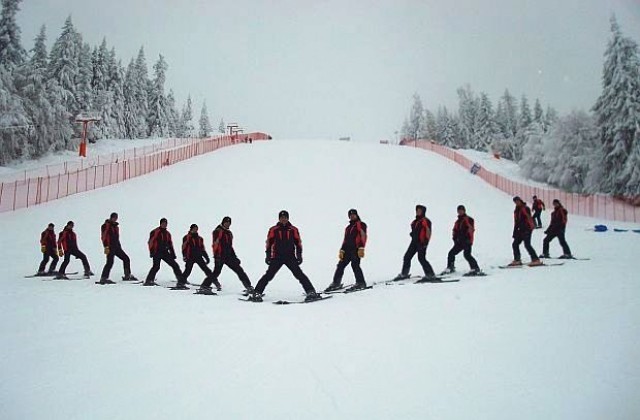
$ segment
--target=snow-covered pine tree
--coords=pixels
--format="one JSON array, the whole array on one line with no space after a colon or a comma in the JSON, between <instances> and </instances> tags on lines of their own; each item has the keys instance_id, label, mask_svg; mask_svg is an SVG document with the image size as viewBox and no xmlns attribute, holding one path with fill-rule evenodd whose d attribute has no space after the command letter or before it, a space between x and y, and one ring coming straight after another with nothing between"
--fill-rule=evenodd
<instances>
[{"instance_id":1,"label":"snow-covered pine tree","mask_svg":"<svg viewBox=\"0 0 640 420\"><path fill-rule=\"evenodd\" d=\"M153 85L150 96L149 107L149 136L154 137L163 137L167 136L168 130L168 123L166 97L164 91L164 87L166 79L166 72L168 67L161 53L158 60L154 66L154 76Z\"/></svg>"},{"instance_id":2,"label":"snow-covered pine tree","mask_svg":"<svg viewBox=\"0 0 640 420\"><path fill-rule=\"evenodd\" d=\"M536 98L534 106L533 115L533 122L534 122L540 125L544 130L546 132L545 122L544 117L544 111L538 98Z\"/></svg>"},{"instance_id":3,"label":"snow-covered pine tree","mask_svg":"<svg viewBox=\"0 0 640 420\"><path fill-rule=\"evenodd\" d=\"M189 95L185 104L182 111L181 118L181 127L182 137L195 137L195 129L193 123L193 117L192 100L190 95Z\"/></svg>"},{"instance_id":4,"label":"snow-covered pine tree","mask_svg":"<svg viewBox=\"0 0 640 420\"><path fill-rule=\"evenodd\" d=\"M4 68L4 66L0 65L0 164L4 164L23 155L23 150L27 149L28 140L27 136L28 132L25 128L30 124L21 99L16 91L11 73Z\"/></svg>"},{"instance_id":5,"label":"snow-covered pine tree","mask_svg":"<svg viewBox=\"0 0 640 420\"><path fill-rule=\"evenodd\" d=\"M223 118L221 118L218 128L218 132L221 134L225 134L226 130L226 125Z\"/></svg>"},{"instance_id":6,"label":"snow-covered pine tree","mask_svg":"<svg viewBox=\"0 0 640 420\"><path fill-rule=\"evenodd\" d=\"M168 135L174 137L179 137L179 130L180 118L179 113L177 109L175 97L173 90L170 90L167 96L167 107L168 129Z\"/></svg>"},{"instance_id":7,"label":"snow-covered pine tree","mask_svg":"<svg viewBox=\"0 0 640 420\"><path fill-rule=\"evenodd\" d=\"M82 47L79 53L78 60L78 71L76 81L76 97L78 104L79 112L85 112L93 111L93 93L92 86L93 72L92 53L91 46L87 43L83 43Z\"/></svg>"},{"instance_id":8,"label":"snow-covered pine tree","mask_svg":"<svg viewBox=\"0 0 640 420\"><path fill-rule=\"evenodd\" d=\"M639 165L637 149L638 137L637 133L640 129L640 62L638 54L638 46L635 41L623 35L615 17L611 17L611 24L612 37L609 42L605 54L602 80L603 90L593 109L597 119L603 151L603 178L601 182L601 189L605 192L619 194L636 194L640 192L636 172L633 168Z\"/></svg>"},{"instance_id":9,"label":"snow-covered pine tree","mask_svg":"<svg viewBox=\"0 0 640 420\"><path fill-rule=\"evenodd\" d=\"M148 121L149 107L149 88L150 82L148 76L148 70L144 50L142 46L140 49L134 65L133 84L134 91L133 96L136 104L135 108L137 113L135 116L136 122L134 129L134 138L144 138L148 137L149 129Z\"/></svg>"},{"instance_id":10,"label":"snow-covered pine tree","mask_svg":"<svg viewBox=\"0 0 640 420\"><path fill-rule=\"evenodd\" d=\"M496 113L496 121L506 139L515 137L517 130L518 115L516 101L515 97L513 97L507 88L501 98Z\"/></svg>"},{"instance_id":11,"label":"snow-covered pine tree","mask_svg":"<svg viewBox=\"0 0 640 420\"><path fill-rule=\"evenodd\" d=\"M436 125L437 139L438 143L448 147L455 147L457 143L455 136L457 127L455 122L446 107L442 106L437 110Z\"/></svg>"},{"instance_id":12,"label":"snow-covered pine tree","mask_svg":"<svg viewBox=\"0 0 640 420\"><path fill-rule=\"evenodd\" d=\"M9 72L24 63L26 59L26 53L21 43L21 32L16 20L16 16L19 10L19 6L22 0L2 0L2 8L0 16L0 66L4 67Z\"/></svg>"},{"instance_id":13,"label":"snow-covered pine tree","mask_svg":"<svg viewBox=\"0 0 640 420\"><path fill-rule=\"evenodd\" d=\"M413 98L413 102L412 107L410 111L408 122L408 137L412 139L417 139L420 134L424 132L424 128L425 123L424 118L424 108L420 96L416 93L414 93Z\"/></svg>"},{"instance_id":14,"label":"snow-covered pine tree","mask_svg":"<svg viewBox=\"0 0 640 420\"><path fill-rule=\"evenodd\" d=\"M74 118L79 111L77 98L76 83L79 71L78 65L80 52L82 43L79 35L74 28L70 15L66 20L61 34L55 42L50 53L49 68L48 72L49 76L57 81L61 88L65 108Z\"/></svg>"},{"instance_id":15,"label":"snow-covered pine tree","mask_svg":"<svg viewBox=\"0 0 640 420\"><path fill-rule=\"evenodd\" d=\"M488 95L483 91L480 96L475 129L475 149L479 150L490 151L491 145L494 140L499 133L499 128L496 123L492 104Z\"/></svg>"},{"instance_id":16,"label":"snow-covered pine tree","mask_svg":"<svg viewBox=\"0 0 640 420\"><path fill-rule=\"evenodd\" d=\"M425 122L423 134L421 138L430 140L435 141L436 137L437 128L436 127L436 119L434 115L430 110L425 108L424 122Z\"/></svg>"},{"instance_id":17,"label":"snow-covered pine tree","mask_svg":"<svg viewBox=\"0 0 640 420\"><path fill-rule=\"evenodd\" d=\"M117 58L115 48L112 47L111 51L109 52L107 64L108 64L108 71L107 86L108 90L111 94L112 99L110 117L112 125L110 132L113 138L123 138L125 135L125 119L124 112L125 108L124 89L124 70L121 63Z\"/></svg>"},{"instance_id":18,"label":"snow-covered pine tree","mask_svg":"<svg viewBox=\"0 0 640 420\"><path fill-rule=\"evenodd\" d=\"M512 142L511 149L512 149L511 156L512 160L519 161L522 157L522 151L528 137L532 135L538 135L537 130L539 128L542 132L542 126L538 127L534 130L534 133L530 133L529 128L533 120L530 107L526 95L522 95L520 105L520 110L518 114L517 128L517 132Z\"/></svg>"},{"instance_id":19,"label":"snow-covered pine tree","mask_svg":"<svg viewBox=\"0 0 640 420\"><path fill-rule=\"evenodd\" d=\"M206 138L210 136L213 129L210 122L207 108L205 100L203 104L199 121L199 138Z\"/></svg>"},{"instance_id":20,"label":"snow-covered pine tree","mask_svg":"<svg viewBox=\"0 0 640 420\"><path fill-rule=\"evenodd\" d=\"M475 130L476 128L476 120L478 112L478 100L475 94L469 85L459 88L457 91L459 102L458 116L459 120L460 137L458 140L458 145L462 148L478 148L478 141Z\"/></svg>"}]
</instances>

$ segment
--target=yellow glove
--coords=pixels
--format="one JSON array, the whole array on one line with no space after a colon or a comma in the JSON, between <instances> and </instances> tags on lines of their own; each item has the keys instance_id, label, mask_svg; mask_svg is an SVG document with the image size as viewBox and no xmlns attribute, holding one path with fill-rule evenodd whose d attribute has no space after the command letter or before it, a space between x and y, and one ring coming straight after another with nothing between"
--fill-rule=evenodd
<instances>
[{"instance_id":1,"label":"yellow glove","mask_svg":"<svg viewBox=\"0 0 640 420\"><path fill-rule=\"evenodd\" d=\"M345 251L344 250L340 250L339 253L338 257L340 261L344 260L345 255Z\"/></svg>"},{"instance_id":2,"label":"yellow glove","mask_svg":"<svg viewBox=\"0 0 640 420\"><path fill-rule=\"evenodd\" d=\"M58 255L59 257L63 257L64 255L64 253L62 249L59 249L58 251Z\"/></svg>"},{"instance_id":3,"label":"yellow glove","mask_svg":"<svg viewBox=\"0 0 640 420\"><path fill-rule=\"evenodd\" d=\"M109 255L110 251L110 250L109 246L105 246L104 249L104 253L105 255Z\"/></svg>"},{"instance_id":4,"label":"yellow glove","mask_svg":"<svg viewBox=\"0 0 640 420\"><path fill-rule=\"evenodd\" d=\"M357 254L359 258L364 258L365 256L365 249L362 247L361 247L357 249Z\"/></svg>"},{"instance_id":5,"label":"yellow glove","mask_svg":"<svg viewBox=\"0 0 640 420\"><path fill-rule=\"evenodd\" d=\"M41 247L41 251L44 255L46 253L47 249L45 245L42 245Z\"/></svg>"}]
</instances>

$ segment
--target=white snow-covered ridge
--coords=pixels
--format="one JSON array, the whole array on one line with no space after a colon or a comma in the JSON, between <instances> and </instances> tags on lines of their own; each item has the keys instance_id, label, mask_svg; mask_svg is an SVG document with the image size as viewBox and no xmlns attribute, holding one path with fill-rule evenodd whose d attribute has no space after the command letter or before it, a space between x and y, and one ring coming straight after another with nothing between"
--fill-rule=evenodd
<instances>
[{"instance_id":1,"label":"white snow-covered ridge","mask_svg":"<svg viewBox=\"0 0 640 420\"><path fill-rule=\"evenodd\" d=\"M402 140L401 145L408 147L416 147L434 152L455 162L469 171L476 163L481 167L474 173L479 177L494 187L513 196L520 196L526 201L531 201L534 195L541 199L550 207L553 199L559 199L570 213L600 219L631 223L640 223L640 206L635 206L626 201L604 194L581 194L571 193L546 186L545 184L538 184L531 182L523 182L510 178L514 171L508 170L504 173L499 173L489 170L471 156L469 157L460 152L427 140ZM500 166L492 165L492 170Z\"/></svg>"},{"instance_id":2,"label":"white snow-covered ridge","mask_svg":"<svg viewBox=\"0 0 640 420\"><path fill-rule=\"evenodd\" d=\"M217 137L190 141L186 144L140 155L136 153L121 161L117 155L116 160L106 163L83 167L72 171L18 181L0 183L0 213L37 205L71 195L92 190L124 181L134 177L144 175L183 160L219 149L226 146L257 140L265 140L271 138L267 134L259 132L245 134L225 135Z\"/></svg>"}]
</instances>

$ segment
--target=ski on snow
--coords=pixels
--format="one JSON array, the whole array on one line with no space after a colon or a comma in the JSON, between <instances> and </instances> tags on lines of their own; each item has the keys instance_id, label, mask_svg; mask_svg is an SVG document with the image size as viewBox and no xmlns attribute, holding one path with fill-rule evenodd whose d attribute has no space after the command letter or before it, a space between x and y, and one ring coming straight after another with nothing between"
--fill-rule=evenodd
<instances>
[{"instance_id":1,"label":"ski on snow","mask_svg":"<svg viewBox=\"0 0 640 420\"><path fill-rule=\"evenodd\" d=\"M564 262L560 263L544 263L541 265L531 267L531 266L525 264L521 265L512 266L508 265L498 266L498 268L503 269L523 268L524 267L534 268L539 267L545 267L560 266L564 265Z\"/></svg>"}]
</instances>

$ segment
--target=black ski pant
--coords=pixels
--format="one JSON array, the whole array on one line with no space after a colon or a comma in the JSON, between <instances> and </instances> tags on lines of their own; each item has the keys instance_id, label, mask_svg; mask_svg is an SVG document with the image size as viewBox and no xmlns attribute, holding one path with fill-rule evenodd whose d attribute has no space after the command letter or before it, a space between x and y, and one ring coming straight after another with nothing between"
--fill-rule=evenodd
<instances>
[{"instance_id":1,"label":"black ski pant","mask_svg":"<svg viewBox=\"0 0 640 420\"><path fill-rule=\"evenodd\" d=\"M435 275L435 274L431 265L426 258L426 246L421 246L417 243L412 241L407 250L404 256L403 260L402 275L409 275L411 264L412 259L417 252L418 256L418 259L423 269L425 276L431 276Z\"/></svg>"},{"instance_id":2,"label":"black ski pant","mask_svg":"<svg viewBox=\"0 0 640 420\"><path fill-rule=\"evenodd\" d=\"M472 245L469 243L454 242L454 245L448 254L447 267L451 269L455 269L455 257L461 252L463 252L463 255L472 270L480 270L477 262L471 253L472 251Z\"/></svg>"},{"instance_id":3,"label":"black ski pant","mask_svg":"<svg viewBox=\"0 0 640 420\"><path fill-rule=\"evenodd\" d=\"M536 227L540 228L541 226L542 228L541 216L542 210L534 210L533 215L533 217Z\"/></svg>"},{"instance_id":4,"label":"black ski pant","mask_svg":"<svg viewBox=\"0 0 640 420\"><path fill-rule=\"evenodd\" d=\"M112 268L114 263L115 257L118 257L123 262L124 272L124 277L129 277L131 273L130 263L130 259L126 253L120 248L115 249L111 248L109 254L106 255L106 262L101 274L101 279L108 279Z\"/></svg>"},{"instance_id":5,"label":"black ski pant","mask_svg":"<svg viewBox=\"0 0 640 420\"><path fill-rule=\"evenodd\" d=\"M356 284L366 284L362 270L360 266L361 258L357 254L357 250L349 250L345 252L344 259L338 262L334 276L332 285L336 286L340 285L344 274L345 269L350 263L356 280Z\"/></svg>"},{"instance_id":6,"label":"black ski pant","mask_svg":"<svg viewBox=\"0 0 640 420\"><path fill-rule=\"evenodd\" d=\"M273 259L271 262L266 272L258 282L255 288L255 292L261 294L263 293L268 283L272 280L283 265L285 265L290 270L293 275L300 283L307 294L315 292L315 288L314 287L306 275L301 270L296 260L292 259Z\"/></svg>"},{"instance_id":7,"label":"black ski pant","mask_svg":"<svg viewBox=\"0 0 640 420\"><path fill-rule=\"evenodd\" d=\"M70 261L71 255L82 261L83 266L85 273L90 272L90 267L89 263L85 254L80 251L81 250L75 249L77 250L70 251L65 253L63 261L60 267L59 273L64 274L67 267Z\"/></svg>"},{"instance_id":8,"label":"black ski pant","mask_svg":"<svg viewBox=\"0 0 640 420\"><path fill-rule=\"evenodd\" d=\"M163 261L171 267L178 282L183 284L185 281L182 272L174 257L167 255L163 255L159 256L153 256L153 265L147 276L145 281L148 283L154 282L156 275L160 268L161 261Z\"/></svg>"},{"instance_id":9,"label":"black ski pant","mask_svg":"<svg viewBox=\"0 0 640 420\"><path fill-rule=\"evenodd\" d=\"M531 232L527 232L529 233L518 234L514 236L514 240L512 244L514 260L519 261L521 260L520 245L522 243L524 243L525 248L529 254L532 261L539 259L537 254L535 250L531 244Z\"/></svg>"},{"instance_id":10,"label":"black ski pant","mask_svg":"<svg viewBox=\"0 0 640 420\"><path fill-rule=\"evenodd\" d=\"M571 251L567 242L565 238L565 232L558 232L556 233L548 233L543 240L543 255L549 255L549 246L551 241L557 237L563 250L563 255L571 255Z\"/></svg>"},{"instance_id":11,"label":"black ski pant","mask_svg":"<svg viewBox=\"0 0 640 420\"><path fill-rule=\"evenodd\" d=\"M46 265L51 257L52 261L52 262L49 269L49 272L54 272L56 267L59 260L59 258L56 252L52 251L53 252L47 252L43 254L43 258L41 262L39 267L38 272L44 272L45 270Z\"/></svg>"},{"instance_id":12,"label":"black ski pant","mask_svg":"<svg viewBox=\"0 0 640 420\"><path fill-rule=\"evenodd\" d=\"M240 265L239 259L231 259L227 260L220 258L215 258L214 261L215 262L214 269L212 275L208 276L201 285L201 288L210 288L212 283L216 284L216 286L219 286L218 278L225 264L237 275L239 279L242 283L246 290L252 287L251 283L247 275Z\"/></svg>"}]
</instances>

